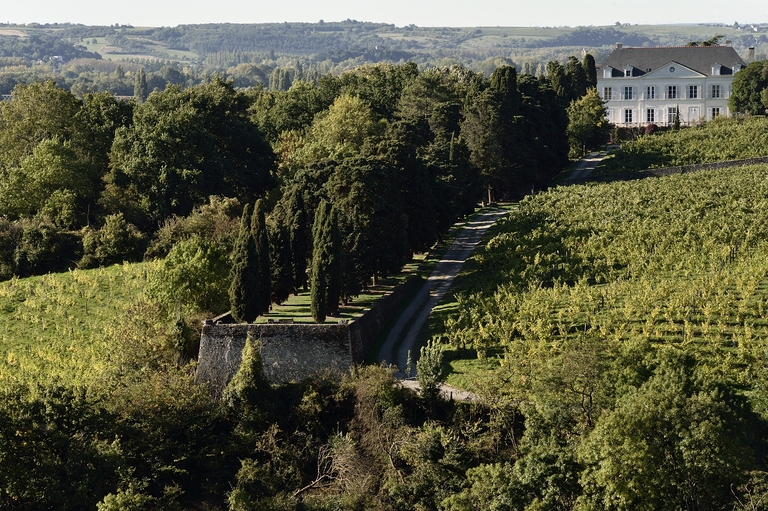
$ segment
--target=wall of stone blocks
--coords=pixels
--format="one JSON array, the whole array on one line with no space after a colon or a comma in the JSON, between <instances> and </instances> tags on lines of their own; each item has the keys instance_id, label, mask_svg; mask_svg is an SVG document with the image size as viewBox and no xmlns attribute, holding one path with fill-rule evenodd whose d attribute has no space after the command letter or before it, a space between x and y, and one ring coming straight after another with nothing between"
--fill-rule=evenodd
<instances>
[{"instance_id":1,"label":"wall of stone blocks","mask_svg":"<svg viewBox=\"0 0 768 511\"><path fill-rule=\"evenodd\" d=\"M285 383L301 380L321 371L343 374L355 364L363 361L382 328L407 297L413 293L425 281L414 277L397 287L393 292L379 300L362 316L345 324L288 324L278 323L256 324L205 324L202 331L196 379L209 385L214 395L219 396L239 368L243 349L248 336L259 341L265 377L272 383Z\"/></svg>"}]
</instances>

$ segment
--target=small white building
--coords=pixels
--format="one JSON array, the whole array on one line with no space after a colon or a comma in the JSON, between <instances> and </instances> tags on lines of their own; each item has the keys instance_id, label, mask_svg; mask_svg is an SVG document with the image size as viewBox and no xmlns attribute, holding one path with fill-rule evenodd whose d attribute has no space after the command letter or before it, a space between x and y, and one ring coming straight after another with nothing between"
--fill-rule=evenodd
<instances>
[{"instance_id":1,"label":"small white building","mask_svg":"<svg viewBox=\"0 0 768 511\"><path fill-rule=\"evenodd\" d=\"M729 115L728 104L734 75L748 64L729 46L687 47L655 47L625 48L619 43L598 71L597 88L606 105L607 119L616 126L633 127L655 124L661 126L672 125L678 113L681 125L691 125L723 115Z\"/></svg>"}]
</instances>

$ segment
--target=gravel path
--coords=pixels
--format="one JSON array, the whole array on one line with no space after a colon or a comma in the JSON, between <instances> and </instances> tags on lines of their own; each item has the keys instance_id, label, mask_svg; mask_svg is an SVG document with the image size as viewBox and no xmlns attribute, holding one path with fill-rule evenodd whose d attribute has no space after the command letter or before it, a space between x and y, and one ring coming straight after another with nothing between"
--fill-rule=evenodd
<instances>
[{"instance_id":1,"label":"gravel path","mask_svg":"<svg viewBox=\"0 0 768 511\"><path fill-rule=\"evenodd\" d=\"M416 341L418 333L434 307L445 294L458 274L464 262L474 249L488 228L507 212L502 210L492 210L484 213L466 224L436 266L425 284L402 314L390 332L379 353L379 360L395 365L401 370L397 374L398 378L407 379L415 374L415 362L410 374L405 374L408 352L412 352L412 360L416 361L418 348ZM396 351L395 348L397 341L404 338ZM447 392L462 392L457 389L448 389Z\"/></svg>"},{"instance_id":2,"label":"gravel path","mask_svg":"<svg viewBox=\"0 0 768 511\"><path fill-rule=\"evenodd\" d=\"M605 151L595 152L590 153L579 162L579 163L569 176L562 181L563 185L578 183L587 179L587 178L596 167L599 162L603 159L611 152L617 149L620 146L608 146Z\"/></svg>"}]
</instances>

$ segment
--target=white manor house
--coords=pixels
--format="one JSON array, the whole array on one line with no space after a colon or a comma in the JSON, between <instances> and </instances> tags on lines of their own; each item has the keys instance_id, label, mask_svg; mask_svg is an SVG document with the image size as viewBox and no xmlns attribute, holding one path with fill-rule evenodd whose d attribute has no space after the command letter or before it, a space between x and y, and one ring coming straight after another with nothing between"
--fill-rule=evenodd
<instances>
[{"instance_id":1,"label":"white manor house","mask_svg":"<svg viewBox=\"0 0 768 511\"><path fill-rule=\"evenodd\" d=\"M624 47L619 43L598 72L597 88L606 106L606 118L615 125L627 127L655 124L661 126L672 125L678 115L681 125L691 125L720 116L729 115L728 102L734 75L747 65L731 46L657 47Z\"/></svg>"}]
</instances>

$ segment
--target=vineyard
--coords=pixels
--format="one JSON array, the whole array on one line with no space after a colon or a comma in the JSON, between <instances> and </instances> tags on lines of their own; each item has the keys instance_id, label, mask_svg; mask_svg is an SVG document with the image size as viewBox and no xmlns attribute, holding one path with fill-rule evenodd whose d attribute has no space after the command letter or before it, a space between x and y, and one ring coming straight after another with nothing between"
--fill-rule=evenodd
<instances>
[{"instance_id":1,"label":"vineyard","mask_svg":"<svg viewBox=\"0 0 768 511\"><path fill-rule=\"evenodd\" d=\"M459 297L459 315L447 324L453 343L475 347L480 356L502 350L507 362L524 360L529 375L535 374L535 360L543 362L570 343L597 339L605 352L618 351L632 341L643 341L659 346L673 346L694 352L717 373L730 375L738 384L749 384L763 366L768 335L768 224L768 166L754 166L640 181L556 189L525 200L482 251L475 256L481 267L499 276L494 284L472 295Z\"/></svg>"},{"instance_id":2,"label":"vineyard","mask_svg":"<svg viewBox=\"0 0 768 511\"><path fill-rule=\"evenodd\" d=\"M15 278L0 284L0 380L30 374L51 378L62 377L70 380L93 376L118 350L118 338L123 341L133 322L155 323L152 319L158 312L142 301L152 263L118 265L91 270L78 270L23 279Z\"/></svg>"},{"instance_id":3,"label":"vineyard","mask_svg":"<svg viewBox=\"0 0 768 511\"><path fill-rule=\"evenodd\" d=\"M760 117L740 119L722 117L701 126L672 131L659 132L622 143L621 150L605 160L592 175L596 176L636 171L646 169L760 157L768 155L768 119Z\"/></svg>"}]
</instances>

